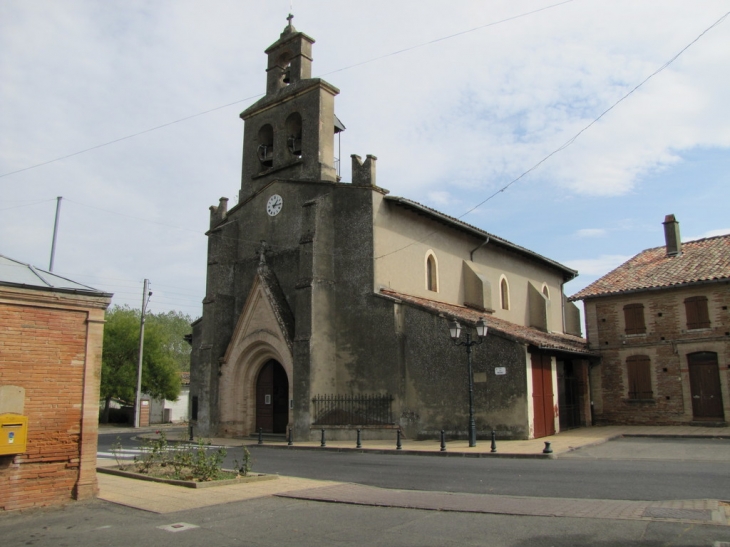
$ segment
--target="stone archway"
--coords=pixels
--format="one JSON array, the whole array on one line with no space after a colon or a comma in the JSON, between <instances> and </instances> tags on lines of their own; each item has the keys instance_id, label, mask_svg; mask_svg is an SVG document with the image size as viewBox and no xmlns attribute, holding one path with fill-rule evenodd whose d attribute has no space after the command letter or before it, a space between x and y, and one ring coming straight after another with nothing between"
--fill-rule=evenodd
<instances>
[{"instance_id":1,"label":"stone archway","mask_svg":"<svg viewBox=\"0 0 730 547\"><path fill-rule=\"evenodd\" d=\"M293 359L287 345L272 333L264 331L258 331L241 340L235 347L229 362L222 364L220 379L220 397L219 404L221 420L219 429L222 436L244 437L257 432L257 383L261 372L269 362L275 362L280 367L278 384L280 389L277 393L279 400L277 416L277 425L280 430L282 421L284 432L291 420L291 411L288 403L292 396L292 383ZM283 413L281 401L285 401L286 409ZM286 389L281 389L283 383Z\"/></svg>"}]
</instances>

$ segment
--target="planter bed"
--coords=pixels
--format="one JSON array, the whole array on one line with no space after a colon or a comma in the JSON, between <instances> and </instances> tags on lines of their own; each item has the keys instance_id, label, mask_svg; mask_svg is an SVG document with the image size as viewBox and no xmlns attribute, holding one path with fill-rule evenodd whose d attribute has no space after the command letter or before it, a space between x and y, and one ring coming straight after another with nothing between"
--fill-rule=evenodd
<instances>
[{"instance_id":1,"label":"planter bed","mask_svg":"<svg viewBox=\"0 0 730 547\"><path fill-rule=\"evenodd\" d=\"M215 480L200 482L200 481L172 479L155 477L150 475L124 469L120 469L108 467L97 467L97 472L130 478L179 486L190 488L204 488L229 485L272 480L278 479L278 475L271 475L252 473L245 476L241 476L230 479ZM229 470L223 470L230 472L236 472Z\"/></svg>"}]
</instances>

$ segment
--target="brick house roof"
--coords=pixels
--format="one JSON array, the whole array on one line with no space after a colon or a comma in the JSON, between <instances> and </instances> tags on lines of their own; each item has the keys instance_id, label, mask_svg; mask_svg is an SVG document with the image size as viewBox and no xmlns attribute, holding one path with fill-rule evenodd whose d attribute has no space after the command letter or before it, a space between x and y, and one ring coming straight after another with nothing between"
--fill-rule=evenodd
<instances>
[{"instance_id":1,"label":"brick house roof","mask_svg":"<svg viewBox=\"0 0 730 547\"><path fill-rule=\"evenodd\" d=\"M381 289L379 294L400 301L433 314L441 315L458 320L464 324L475 324L480 318L484 318L489 330L498 333L502 337L523 343L536 346L541 349L588 355L595 355L588 348L587 341L580 337L566 334L544 332L534 328L518 325L493 316L485 312L470 308L431 300L396 292L389 289ZM446 325L444 331L446 336Z\"/></svg>"},{"instance_id":2,"label":"brick house roof","mask_svg":"<svg viewBox=\"0 0 730 547\"><path fill-rule=\"evenodd\" d=\"M682 253L677 256L667 256L665 246L645 250L572 296L567 300L574 301L601 296L646 290L666 288L708 282L730 280L730 234L682 243Z\"/></svg>"}]
</instances>

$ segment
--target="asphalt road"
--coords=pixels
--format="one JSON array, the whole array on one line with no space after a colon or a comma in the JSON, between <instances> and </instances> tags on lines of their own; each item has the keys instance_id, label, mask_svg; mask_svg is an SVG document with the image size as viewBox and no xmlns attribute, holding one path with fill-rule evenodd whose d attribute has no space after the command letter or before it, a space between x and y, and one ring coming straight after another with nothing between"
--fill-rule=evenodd
<instances>
[{"instance_id":1,"label":"asphalt road","mask_svg":"<svg viewBox=\"0 0 730 547\"><path fill-rule=\"evenodd\" d=\"M727 462L652 461L593 459L536 460L497 458L469 458L298 451L256 447L251 448L255 471L310 478L350 482L387 488L526 496L605 499L647 500L698 499L730 499L730 444L727 444L728 456Z\"/></svg>"},{"instance_id":2,"label":"asphalt road","mask_svg":"<svg viewBox=\"0 0 730 547\"><path fill-rule=\"evenodd\" d=\"M140 546L173 547L275 547L290 545L301 547L368 546L398 547L405 546L430 547L484 546L493 547L634 547L697 546L712 547L719 541L730 541L730 532L727 526L697 525L675 522L619 521L604 519L579 519L459 513L310 502L277 498L260 498L254 500L224 504L167 514L156 514L100 501L82 502L63 507L0 514L0 544L4 547L119 547ZM162 528L174 524L183 524L180 528Z\"/></svg>"},{"instance_id":3,"label":"asphalt road","mask_svg":"<svg viewBox=\"0 0 730 547\"><path fill-rule=\"evenodd\" d=\"M555 460L444 457L286 449L250 446L254 471L315 479L349 482L386 488L525 496L631 500L730 499L730 440L676 439L641 439L625 438L595 447L577 451L568 457ZM233 467L234 459L242 460L242 448L229 448L224 466ZM104 435L99 438L101 451L114 441L116 436ZM120 435L123 445L133 447L132 434Z\"/></svg>"}]
</instances>

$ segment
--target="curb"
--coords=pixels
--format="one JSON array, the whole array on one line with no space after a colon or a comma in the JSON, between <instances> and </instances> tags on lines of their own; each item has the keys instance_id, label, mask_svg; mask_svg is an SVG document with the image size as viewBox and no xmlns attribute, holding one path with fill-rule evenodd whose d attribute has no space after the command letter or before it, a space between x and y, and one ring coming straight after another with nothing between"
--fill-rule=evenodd
<instances>
[{"instance_id":1,"label":"curb","mask_svg":"<svg viewBox=\"0 0 730 547\"><path fill-rule=\"evenodd\" d=\"M247 446L288 450L328 451L333 452L346 452L366 454L365 453L395 455L410 455L421 456L444 457L485 458L535 459L557 459L557 454L548 454L539 453L535 454L477 452L433 451L428 451L401 449L402 450L376 448L372 449L362 448L334 447L308 446L263 444L255 444Z\"/></svg>"}]
</instances>

